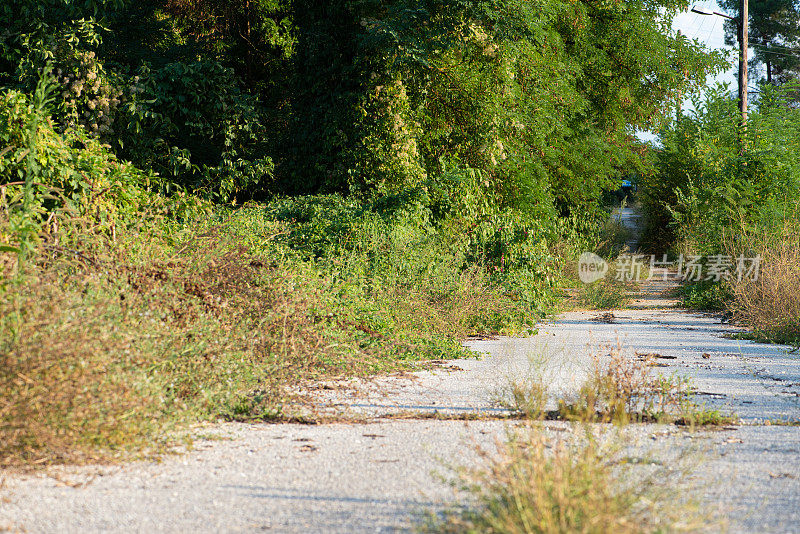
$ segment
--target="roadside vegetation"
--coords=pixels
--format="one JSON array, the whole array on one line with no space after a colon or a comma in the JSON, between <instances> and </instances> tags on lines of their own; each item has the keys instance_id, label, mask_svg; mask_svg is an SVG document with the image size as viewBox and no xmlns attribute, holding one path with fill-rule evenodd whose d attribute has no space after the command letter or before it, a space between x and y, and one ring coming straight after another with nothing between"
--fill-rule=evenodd
<instances>
[{"instance_id":1,"label":"roadside vegetation","mask_svg":"<svg viewBox=\"0 0 800 534\"><path fill-rule=\"evenodd\" d=\"M701 256L704 267L720 259L729 265L730 277L709 276L707 269L699 280L691 280L683 289L685 304L696 308L725 311L736 321L752 329L758 338L775 342L800 344L799 273L800 245L797 230L800 225L800 215L797 192L800 184L800 110L797 106L798 84L788 81L782 85L762 84L745 132L741 129L735 101L726 88L712 88L695 103L696 111L681 118L660 134L663 147L656 151L655 174L643 177L642 199L650 223L646 236L654 252L669 252L674 258L683 253L685 258ZM749 273L753 258L761 259L755 271Z\"/></svg>"},{"instance_id":2,"label":"roadside vegetation","mask_svg":"<svg viewBox=\"0 0 800 534\"><path fill-rule=\"evenodd\" d=\"M113 458L168 447L174 429L212 419L271 420L311 418L297 392L317 379L384 372L463 354L459 341L471 333L526 332L557 301L560 288L574 284L577 254L602 245L603 192L619 188L622 176L647 165L646 149L631 133L665 123L673 93L697 87L721 62L695 42L668 33L674 2L602 4L591 2L492 0L428 2L342 0L333 2L232 2L24 0L0 5L0 270L0 466L32 466Z\"/></svg>"}]
</instances>

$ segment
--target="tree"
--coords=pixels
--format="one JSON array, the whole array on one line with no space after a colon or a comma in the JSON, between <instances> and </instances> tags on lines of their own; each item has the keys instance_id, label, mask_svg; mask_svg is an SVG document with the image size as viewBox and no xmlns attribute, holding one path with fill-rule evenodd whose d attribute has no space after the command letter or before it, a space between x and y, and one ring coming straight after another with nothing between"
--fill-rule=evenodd
<instances>
[{"instance_id":1,"label":"tree","mask_svg":"<svg viewBox=\"0 0 800 534\"><path fill-rule=\"evenodd\" d=\"M763 65L767 83L782 84L800 75L800 0L749 0L749 37L750 45L754 50L754 57L751 63L753 67ZM736 44L738 30L736 21L728 20L725 27L727 44ZM719 0L719 6L726 10L738 14L740 10L739 0Z\"/></svg>"},{"instance_id":2,"label":"tree","mask_svg":"<svg viewBox=\"0 0 800 534\"><path fill-rule=\"evenodd\" d=\"M455 162L479 171L505 200L529 205L540 201L542 191L551 191L562 213L579 212L596 202L604 188L613 188L621 169L629 170L640 162L632 132L653 127L666 117L677 93L702 83L719 58L706 55L699 44L671 33L671 14L685 5L669 0L642 0L625 2L484 0L410 1L342 0L324 3L297 0L296 9L298 82L294 102L300 153L298 173L308 173L301 183L329 190L363 190L377 183L419 183L421 174L437 177L444 162ZM394 134L379 133L380 117L393 116Z\"/></svg>"}]
</instances>

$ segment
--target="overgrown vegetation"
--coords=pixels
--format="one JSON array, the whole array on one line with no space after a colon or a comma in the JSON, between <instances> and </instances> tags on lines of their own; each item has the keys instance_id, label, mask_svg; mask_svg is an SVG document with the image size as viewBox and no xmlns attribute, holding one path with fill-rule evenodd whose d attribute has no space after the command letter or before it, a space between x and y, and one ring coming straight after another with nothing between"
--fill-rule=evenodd
<instances>
[{"instance_id":1,"label":"overgrown vegetation","mask_svg":"<svg viewBox=\"0 0 800 534\"><path fill-rule=\"evenodd\" d=\"M760 255L760 276L755 280L749 277L730 285L732 300L729 307L733 315L749 326L760 339L779 343L800 344L800 288L797 283L800 276L800 217L796 205L790 204L785 213L768 225L759 226L744 234L738 242L728 244L727 249L733 252L746 251Z\"/></svg>"},{"instance_id":2,"label":"overgrown vegetation","mask_svg":"<svg viewBox=\"0 0 800 534\"><path fill-rule=\"evenodd\" d=\"M7 92L2 118L3 134L11 145L0 161L7 172L26 179L2 185L2 266L0 338L3 436L2 465L31 465L103 458L130 450L153 450L173 425L204 418L271 419L309 417L291 391L322 377L363 375L407 367L420 360L461 355L460 339L473 332L524 329L535 316L533 305L493 281L491 272L469 261L405 203L396 209L371 210L336 196L278 201L266 206L252 205L231 212L183 193L164 196L151 190L160 179L118 161L103 145L78 131L60 135L41 109L47 100L47 83L43 82L32 101L19 92Z\"/></svg>"},{"instance_id":3,"label":"overgrown vegetation","mask_svg":"<svg viewBox=\"0 0 800 534\"><path fill-rule=\"evenodd\" d=\"M800 243L796 235L798 220L797 190L800 183L800 111L797 107L797 84L789 83L782 86L763 85L754 110L750 114L746 131L741 130L735 102L722 87L712 90L695 103L697 110L692 116L684 116L662 134L663 147L657 153L656 174L644 178L644 201L650 220L650 244L657 249L670 248L687 259L699 257L705 271L699 276L693 275L690 286L685 290L685 303L701 308L728 309L734 317L767 339L791 343L800 341L798 314L795 303L798 294L796 260L800 254ZM727 265L727 275L716 275L708 269L711 263Z\"/></svg>"},{"instance_id":4,"label":"overgrown vegetation","mask_svg":"<svg viewBox=\"0 0 800 534\"><path fill-rule=\"evenodd\" d=\"M24 0L0 5L0 308L2 465L40 464L95 458L154 445L171 425L204 418L296 418L294 387L321 377L381 372L421 360L461 355L460 338L476 332L524 332L555 303L556 288L569 283L568 267L579 252L600 245L603 191L617 188L621 176L643 166L644 149L632 132L662 123L674 93L698 85L719 62L697 43L671 34L669 21L682 2L654 0L621 3L497 0L427 2L344 0L334 2L119 0Z\"/></svg>"}]
</instances>

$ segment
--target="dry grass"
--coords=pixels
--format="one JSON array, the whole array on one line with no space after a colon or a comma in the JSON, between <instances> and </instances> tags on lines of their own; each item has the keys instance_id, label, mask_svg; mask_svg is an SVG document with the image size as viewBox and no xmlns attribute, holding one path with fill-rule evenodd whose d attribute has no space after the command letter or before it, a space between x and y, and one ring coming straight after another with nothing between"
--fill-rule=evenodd
<instances>
[{"instance_id":1,"label":"dry grass","mask_svg":"<svg viewBox=\"0 0 800 534\"><path fill-rule=\"evenodd\" d=\"M574 418L626 423L644 420L660 420L672 413L680 412L688 400L690 389L688 380L674 376L666 377L653 371L654 355L632 354L618 346L594 355L591 370L588 380L581 388L577 400L572 405L562 402L562 411Z\"/></svg>"},{"instance_id":2,"label":"dry grass","mask_svg":"<svg viewBox=\"0 0 800 534\"><path fill-rule=\"evenodd\" d=\"M460 485L474 496L474 500L468 509L449 513L428 525L431 531L458 533L612 533L696 531L715 523L712 518L699 512L699 507L686 496L690 494L678 481L683 473L677 464L667 466L627 450L624 436L620 435L600 439L589 430L576 436L552 438L541 427L530 427L512 433L507 442L498 444L496 454L479 451L485 467L461 471Z\"/></svg>"},{"instance_id":3,"label":"dry grass","mask_svg":"<svg viewBox=\"0 0 800 534\"><path fill-rule=\"evenodd\" d=\"M140 449L158 445L151 440L182 415L214 415L232 418L278 418L286 401L280 387L299 380L345 372L365 372L370 366L369 350L359 350L360 331L342 333L341 350L326 333L327 323L318 316L326 308L303 275L285 268L270 267L233 243L214 242L215 253L202 247L182 254L169 263L126 264L121 254L118 262L104 264L101 272L92 267L65 264L60 260L38 268L22 280L7 287L1 310L5 321L1 371L3 438L0 448L0 464L36 465L56 462L95 461L126 449Z\"/></svg>"},{"instance_id":4,"label":"dry grass","mask_svg":"<svg viewBox=\"0 0 800 534\"><path fill-rule=\"evenodd\" d=\"M530 420L560 419L588 423L612 423L621 424L653 422L672 423L688 426L700 426L729 424L737 420L734 415L726 415L717 410L710 410L692 401L693 388L689 379L675 375L666 376L654 371L655 354L632 353L618 346L599 351L592 356L592 364L587 378L575 396L552 397L541 376L530 376L512 381L504 394L499 395L506 407L526 416ZM555 405L555 409L549 411L548 404Z\"/></svg>"},{"instance_id":5,"label":"dry grass","mask_svg":"<svg viewBox=\"0 0 800 534\"><path fill-rule=\"evenodd\" d=\"M789 218L777 229L766 229L746 235L740 240L727 246L730 256L737 257L741 254L748 256L761 255L761 270L757 280L753 280L747 277L740 281L735 279L728 282L734 299L729 306L735 318L754 330L758 336L770 341L797 344L800 340L800 222L795 218Z\"/></svg>"},{"instance_id":6,"label":"dry grass","mask_svg":"<svg viewBox=\"0 0 800 534\"><path fill-rule=\"evenodd\" d=\"M240 420L298 420L305 401L292 392L321 379L360 376L415 367L414 360L457 356L462 349L452 335L472 328L468 321L456 329L440 331L440 323L463 315L487 293L485 288L453 294L443 303L436 322L426 314L415 317L412 307L400 312L391 303L404 301L400 288L389 302L370 300L331 280L312 264L293 259L291 252L274 244L272 237L281 231L278 223L264 221L258 209L239 213L222 224L178 235L164 233L118 234L116 243L98 242L73 254L64 242L57 248L41 248L19 277L11 254L0 254L4 262L0 290L0 466L28 468L58 463L98 462L163 451L174 442L174 429L191 421L220 418ZM418 292L408 292L411 307L423 299Z\"/></svg>"}]
</instances>

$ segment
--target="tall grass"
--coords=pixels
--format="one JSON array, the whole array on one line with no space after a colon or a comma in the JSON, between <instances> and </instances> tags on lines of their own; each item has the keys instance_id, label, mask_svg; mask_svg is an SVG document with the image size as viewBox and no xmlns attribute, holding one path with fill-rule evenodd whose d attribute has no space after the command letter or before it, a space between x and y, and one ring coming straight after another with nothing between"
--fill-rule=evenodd
<instances>
[{"instance_id":1,"label":"tall grass","mask_svg":"<svg viewBox=\"0 0 800 534\"><path fill-rule=\"evenodd\" d=\"M800 343L800 219L795 211L788 217L778 217L771 223L740 234L739 239L731 239L727 244L727 253L735 258L742 255L749 258L760 256L760 270L754 276L732 277L727 284L732 297L728 307L736 319L754 330L756 335L769 341L796 344Z\"/></svg>"}]
</instances>

